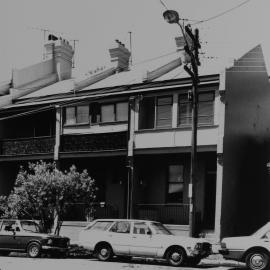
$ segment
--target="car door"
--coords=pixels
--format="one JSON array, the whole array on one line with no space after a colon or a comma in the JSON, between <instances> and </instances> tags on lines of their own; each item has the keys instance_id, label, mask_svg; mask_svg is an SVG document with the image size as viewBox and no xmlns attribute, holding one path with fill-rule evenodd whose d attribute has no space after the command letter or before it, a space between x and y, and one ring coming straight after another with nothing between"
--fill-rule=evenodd
<instances>
[{"instance_id":1,"label":"car door","mask_svg":"<svg viewBox=\"0 0 270 270\"><path fill-rule=\"evenodd\" d=\"M108 241L111 245L115 254L128 255L130 254L130 246L132 241L131 234L131 222L129 221L116 221L110 229L107 234L108 238Z\"/></svg>"},{"instance_id":2,"label":"car door","mask_svg":"<svg viewBox=\"0 0 270 270\"><path fill-rule=\"evenodd\" d=\"M160 240L159 239L151 229L148 224L147 222L139 221L135 221L133 225L132 238L132 240L130 248L130 254L133 256L156 257L157 255L158 250L161 246Z\"/></svg>"},{"instance_id":3,"label":"car door","mask_svg":"<svg viewBox=\"0 0 270 270\"><path fill-rule=\"evenodd\" d=\"M16 225L16 221L6 220L5 219L2 223L2 224L0 232L0 248L3 249L9 249L11 250L18 249L18 245L17 240L15 236L16 234L15 229Z\"/></svg>"}]
</instances>

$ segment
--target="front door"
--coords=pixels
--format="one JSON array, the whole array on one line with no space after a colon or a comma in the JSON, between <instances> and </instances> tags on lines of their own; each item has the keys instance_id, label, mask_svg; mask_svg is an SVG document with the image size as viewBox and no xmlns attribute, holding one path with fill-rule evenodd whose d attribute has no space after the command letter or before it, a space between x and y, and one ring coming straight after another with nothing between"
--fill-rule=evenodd
<instances>
[{"instance_id":1,"label":"front door","mask_svg":"<svg viewBox=\"0 0 270 270\"><path fill-rule=\"evenodd\" d=\"M146 222L134 222L132 234L132 242L130 248L130 254L133 256L155 257L157 256L157 252L161 245L159 239L153 233L150 229Z\"/></svg>"}]
</instances>

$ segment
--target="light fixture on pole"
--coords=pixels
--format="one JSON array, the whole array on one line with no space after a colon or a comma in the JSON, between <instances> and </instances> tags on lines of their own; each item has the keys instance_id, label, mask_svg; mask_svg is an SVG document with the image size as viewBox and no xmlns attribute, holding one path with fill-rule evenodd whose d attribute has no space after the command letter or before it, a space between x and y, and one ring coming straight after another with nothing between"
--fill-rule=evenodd
<instances>
[{"instance_id":1,"label":"light fixture on pole","mask_svg":"<svg viewBox=\"0 0 270 270\"><path fill-rule=\"evenodd\" d=\"M198 49L200 48L199 37L199 30L195 28L195 34L194 36L190 27L191 26L181 26L180 20L178 12L173 10L166 10L163 14L164 20L171 24L178 24L181 30L184 40L185 45L184 46L185 53L189 56L191 65L190 69L186 64L184 67L185 71L191 76L193 86L192 91L188 96L189 99L192 103L192 127L191 150L191 166L190 171L189 194L189 223L190 227L189 234L190 236L194 236L196 211L194 206L195 198L194 186L196 174L197 152L197 129L198 107L198 97L197 90L199 81L198 76L198 65L200 65L198 54Z\"/></svg>"}]
</instances>

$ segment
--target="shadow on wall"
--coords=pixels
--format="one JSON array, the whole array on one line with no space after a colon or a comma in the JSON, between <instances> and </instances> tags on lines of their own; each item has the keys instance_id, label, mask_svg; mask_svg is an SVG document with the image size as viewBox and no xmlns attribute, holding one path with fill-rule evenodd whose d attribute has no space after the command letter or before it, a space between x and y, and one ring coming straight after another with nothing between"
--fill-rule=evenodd
<instances>
[{"instance_id":1,"label":"shadow on wall","mask_svg":"<svg viewBox=\"0 0 270 270\"><path fill-rule=\"evenodd\" d=\"M241 141L234 145L233 155L235 155L234 160L234 168L236 185L235 188L235 211L236 215L233 222L234 235L248 235L252 233L269 220L269 204L270 176L268 173L266 165L270 158L269 151L269 140L258 139L250 136L241 137Z\"/></svg>"}]
</instances>

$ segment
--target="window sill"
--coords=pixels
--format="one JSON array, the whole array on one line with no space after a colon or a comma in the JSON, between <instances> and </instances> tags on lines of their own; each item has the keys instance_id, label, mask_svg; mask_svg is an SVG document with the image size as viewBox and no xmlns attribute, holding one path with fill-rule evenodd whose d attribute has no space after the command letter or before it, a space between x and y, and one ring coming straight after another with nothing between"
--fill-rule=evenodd
<instances>
[{"instance_id":1,"label":"window sill","mask_svg":"<svg viewBox=\"0 0 270 270\"><path fill-rule=\"evenodd\" d=\"M88 123L82 123L68 124L64 124L64 127L70 127L85 126L90 126L90 122L86 122Z\"/></svg>"},{"instance_id":2,"label":"window sill","mask_svg":"<svg viewBox=\"0 0 270 270\"><path fill-rule=\"evenodd\" d=\"M112 122L99 122L100 127L101 126L112 125L127 124L129 122L125 121L116 121Z\"/></svg>"},{"instance_id":3,"label":"window sill","mask_svg":"<svg viewBox=\"0 0 270 270\"><path fill-rule=\"evenodd\" d=\"M160 128L148 129L144 129L136 130L135 133L139 133L156 132L160 132L164 131L165 132L169 131L186 130L190 130L193 128L190 126L181 126L174 128ZM196 128L198 128L198 130L207 129L211 129L219 127L217 126L219 125L210 124L208 125L200 125Z\"/></svg>"}]
</instances>

